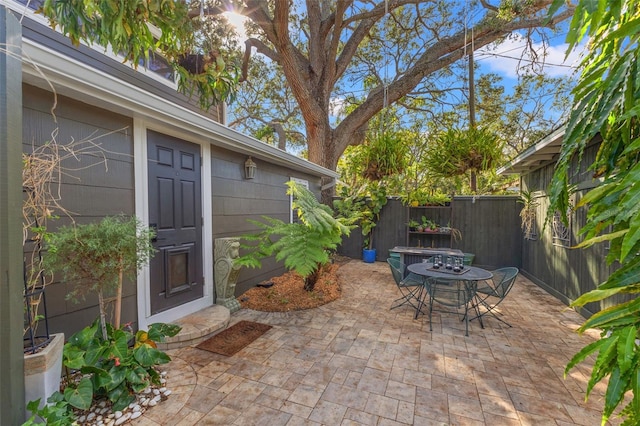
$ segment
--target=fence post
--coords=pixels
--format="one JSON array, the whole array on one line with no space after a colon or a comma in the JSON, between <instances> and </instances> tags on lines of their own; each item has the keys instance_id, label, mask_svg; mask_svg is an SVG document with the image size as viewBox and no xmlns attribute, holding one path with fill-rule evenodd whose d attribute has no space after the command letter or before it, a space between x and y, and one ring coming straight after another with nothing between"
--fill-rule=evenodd
<instances>
[{"instance_id":1,"label":"fence post","mask_svg":"<svg viewBox=\"0 0 640 426\"><path fill-rule=\"evenodd\" d=\"M19 21L0 4L0 237L0 349L0 420L0 424L12 425L21 424L24 420L24 391L22 329L23 331L23 281L21 207L22 203L21 155L22 149L22 100L21 27Z\"/></svg>"}]
</instances>

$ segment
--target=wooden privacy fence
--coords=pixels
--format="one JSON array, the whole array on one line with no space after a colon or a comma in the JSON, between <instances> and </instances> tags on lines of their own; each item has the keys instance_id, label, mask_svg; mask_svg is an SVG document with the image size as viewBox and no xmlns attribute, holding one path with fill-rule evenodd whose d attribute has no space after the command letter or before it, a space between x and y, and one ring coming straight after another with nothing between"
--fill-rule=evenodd
<instances>
[{"instance_id":1,"label":"wooden privacy fence","mask_svg":"<svg viewBox=\"0 0 640 426\"><path fill-rule=\"evenodd\" d=\"M453 198L452 209L451 226L461 231L461 239L452 243L452 247L475 255L474 264L484 266L491 269L507 266L522 267L522 234L519 213L522 207L517 196L457 196ZM377 253L376 261L385 261L394 246L407 246L407 233L408 209L398 198L391 198L382 210L378 224L374 230L373 240ZM359 228L355 228L349 237L344 239L338 250L339 254L354 258L361 258L364 238Z\"/></svg>"}]
</instances>

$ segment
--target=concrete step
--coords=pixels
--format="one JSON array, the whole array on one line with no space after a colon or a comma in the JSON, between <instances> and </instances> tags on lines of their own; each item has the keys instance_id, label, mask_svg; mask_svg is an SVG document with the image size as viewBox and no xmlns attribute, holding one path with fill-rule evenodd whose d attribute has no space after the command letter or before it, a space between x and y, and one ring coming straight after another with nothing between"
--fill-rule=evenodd
<instances>
[{"instance_id":1,"label":"concrete step","mask_svg":"<svg viewBox=\"0 0 640 426\"><path fill-rule=\"evenodd\" d=\"M213 305L175 321L173 323L181 326L182 330L175 336L171 338L167 338L165 342L157 343L158 348L163 350L174 349L190 346L194 346L205 340L215 334L227 328L230 320L230 312L228 308L220 305Z\"/></svg>"}]
</instances>

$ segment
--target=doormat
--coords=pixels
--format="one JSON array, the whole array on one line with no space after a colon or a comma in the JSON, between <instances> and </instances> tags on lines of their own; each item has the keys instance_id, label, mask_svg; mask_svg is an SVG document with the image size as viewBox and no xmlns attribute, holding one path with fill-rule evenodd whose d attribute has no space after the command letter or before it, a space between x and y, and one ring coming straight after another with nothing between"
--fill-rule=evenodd
<instances>
[{"instance_id":1,"label":"doormat","mask_svg":"<svg viewBox=\"0 0 640 426\"><path fill-rule=\"evenodd\" d=\"M255 340L267 331L272 328L272 326L264 324L243 320L219 333L200 343L196 347L200 349L227 356L232 356L246 346Z\"/></svg>"}]
</instances>

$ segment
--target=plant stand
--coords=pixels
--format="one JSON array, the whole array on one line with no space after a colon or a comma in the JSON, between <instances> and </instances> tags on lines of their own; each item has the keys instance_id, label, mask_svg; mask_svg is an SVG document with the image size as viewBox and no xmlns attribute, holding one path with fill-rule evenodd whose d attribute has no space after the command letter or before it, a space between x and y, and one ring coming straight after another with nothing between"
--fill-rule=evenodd
<instances>
[{"instance_id":1,"label":"plant stand","mask_svg":"<svg viewBox=\"0 0 640 426\"><path fill-rule=\"evenodd\" d=\"M64 343L64 333L51 334L51 341L39 352L35 354L24 355L25 404L39 398L41 399L40 406L44 406L48 397L60 389L60 382L62 367L62 359Z\"/></svg>"}]
</instances>

